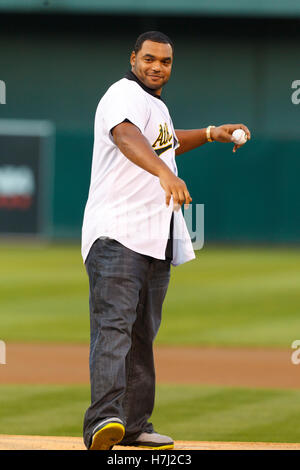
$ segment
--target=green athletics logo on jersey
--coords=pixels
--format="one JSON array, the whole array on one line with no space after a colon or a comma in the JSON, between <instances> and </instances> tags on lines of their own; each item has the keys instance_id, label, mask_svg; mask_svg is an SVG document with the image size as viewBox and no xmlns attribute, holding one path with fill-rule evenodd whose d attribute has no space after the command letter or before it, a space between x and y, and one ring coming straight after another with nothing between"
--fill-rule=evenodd
<instances>
[{"instance_id":1,"label":"green athletics logo on jersey","mask_svg":"<svg viewBox=\"0 0 300 470\"><path fill-rule=\"evenodd\" d=\"M164 123L164 127L161 123L159 126L159 134L152 146L158 156L159 156L164 152L171 148L173 144L172 139L173 139L173 135L169 133L168 127L166 123Z\"/></svg>"}]
</instances>

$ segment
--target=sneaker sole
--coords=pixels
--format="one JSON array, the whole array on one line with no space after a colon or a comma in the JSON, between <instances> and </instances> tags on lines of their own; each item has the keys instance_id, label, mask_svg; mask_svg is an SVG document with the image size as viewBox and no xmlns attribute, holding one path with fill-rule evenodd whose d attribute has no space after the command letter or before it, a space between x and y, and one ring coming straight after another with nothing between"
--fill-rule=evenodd
<instances>
[{"instance_id":1,"label":"sneaker sole","mask_svg":"<svg viewBox=\"0 0 300 470\"><path fill-rule=\"evenodd\" d=\"M91 445L88 450L110 450L112 447L123 439L125 432L124 426L118 423L109 423L96 432L93 437Z\"/></svg>"},{"instance_id":2,"label":"sneaker sole","mask_svg":"<svg viewBox=\"0 0 300 470\"><path fill-rule=\"evenodd\" d=\"M144 444L145 445L137 444L131 444L132 446L142 448L154 450L163 450L174 449L174 444L163 445L159 446L148 445Z\"/></svg>"}]
</instances>

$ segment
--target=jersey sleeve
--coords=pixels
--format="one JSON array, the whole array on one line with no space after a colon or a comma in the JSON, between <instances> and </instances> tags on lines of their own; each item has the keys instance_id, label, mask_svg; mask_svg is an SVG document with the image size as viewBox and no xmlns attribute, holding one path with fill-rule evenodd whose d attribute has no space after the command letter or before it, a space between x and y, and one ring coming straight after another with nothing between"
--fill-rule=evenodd
<instances>
[{"instance_id":1,"label":"jersey sleeve","mask_svg":"<svg viewBox=\"0 0 300 470\"><path fill-rule=\"evenodd\" d=\"M135 89L132 87L121 87L110 91L107 96L102 108L102 114L106 129L109 135L114 127L124 121L129 121L138 127L143 134L149 118L150 112L148 103L145 97Z\"/></svg>"},{"instance_id":2,"label":"jersey sleeve","mask_svg":"<svg viewBox=\"0 0 300 470\"><path fill-rule=\"evenodd\" d=\"M171 121L171 127L174 139L174 147L175 151L179 146L180 148L180 144L177 136L175 132L174 126L172 120Z\"/></svg>"}]
</instances>

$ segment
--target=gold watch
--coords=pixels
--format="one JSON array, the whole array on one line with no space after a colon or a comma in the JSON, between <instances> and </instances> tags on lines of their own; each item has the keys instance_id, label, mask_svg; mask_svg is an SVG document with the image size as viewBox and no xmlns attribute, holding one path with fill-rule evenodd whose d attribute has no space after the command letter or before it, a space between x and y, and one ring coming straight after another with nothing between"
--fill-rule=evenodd
<instances>
[{"instance_id":1,"label":"gold watch","mask_svg":"<svg viewBox=\"0 0 300 470\"><path fill-rule=\"evenodd\" d=\"M209 142L213 142L213 139L211 138L211 134L210 132L211 128L215 128L217 126L211 125L209 125L206 129L206 133L207 141Z\"/></svg>"}]
</instances>

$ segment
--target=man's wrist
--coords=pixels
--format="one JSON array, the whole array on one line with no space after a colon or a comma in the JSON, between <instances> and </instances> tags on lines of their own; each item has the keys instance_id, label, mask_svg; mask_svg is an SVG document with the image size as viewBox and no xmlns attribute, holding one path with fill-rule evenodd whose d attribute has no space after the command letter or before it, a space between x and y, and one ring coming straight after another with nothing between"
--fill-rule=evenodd
<instances>
[{"instance_id":1,"label":"man's wrist","mask_svg":"<svg viewBox=\"0 0 300 470\"><path fill-rule=\"evenodd\" d=\"M163 177L170 174L174 175L174 174L170 168L169 168L167 164L166 164L162 161L160 161L160 163L159 167L157 171L157 175L155 175L159 178Z\"/></svg>"},{"instance_id":2,"label":"man's wrist","mask_svg":"<svg viewBox=\"0 0 300 470\"><path fill-rule=\"evenodd\" d=\"M206 129L206 137L208 142L213 142L214 140L212 135L213 133L213 129L217 126L211 125L209 125Z\"/></svg>"}]
</instances>

